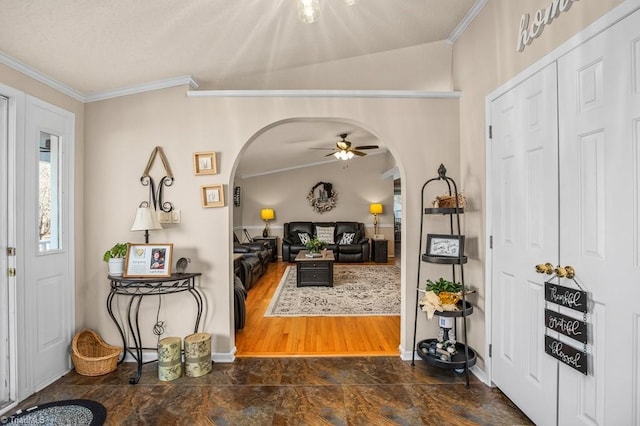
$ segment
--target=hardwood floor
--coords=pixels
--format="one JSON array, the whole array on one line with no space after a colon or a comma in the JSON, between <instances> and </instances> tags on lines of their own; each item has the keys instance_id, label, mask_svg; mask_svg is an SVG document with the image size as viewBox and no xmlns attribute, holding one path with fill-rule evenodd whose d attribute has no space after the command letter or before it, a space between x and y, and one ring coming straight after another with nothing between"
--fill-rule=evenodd
<instances>
[{"instance_id":1,"label":"hardwood floor","mask_svg":"<svg viewBox=\"0 0 640 426\"><path fill-rule=\"evenodd\" d=\"M249 291L247 302L247 315L245 328L236 332L236 357L293 356L386 356L399 354L400 324L400 316L344 317L298 317L294 318L274 317L265 318L264 314L286 268L290 263L278 261L269 265L269 269L263 276ZM370 262L371 265L380 265ZM390 263L395 263L391 258Z\"/></svg>"}]
</instances>

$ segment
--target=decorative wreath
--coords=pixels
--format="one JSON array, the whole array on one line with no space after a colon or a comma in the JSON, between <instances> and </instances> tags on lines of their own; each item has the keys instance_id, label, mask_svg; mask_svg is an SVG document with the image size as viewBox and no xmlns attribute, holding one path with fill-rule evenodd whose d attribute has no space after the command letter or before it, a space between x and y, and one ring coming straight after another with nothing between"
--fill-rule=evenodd
<instances>
[{"instance_id":1,"label":"decorative wreath","mask_svg":"<svg viewBox=\"0 0 640 426\"><path fill-rule=\"evenodd\" d=\"M307 197L312 208L320 214L331 210L336 206L338 193L333 188L332 183L323 182L319 182L313 186Z\"/></svg>"}]
</instances>

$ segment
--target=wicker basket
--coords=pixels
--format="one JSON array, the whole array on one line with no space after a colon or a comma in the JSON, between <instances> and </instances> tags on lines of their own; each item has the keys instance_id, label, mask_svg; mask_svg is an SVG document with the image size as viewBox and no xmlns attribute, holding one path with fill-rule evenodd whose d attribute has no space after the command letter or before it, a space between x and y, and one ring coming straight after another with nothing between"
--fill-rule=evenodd
<instances>
[{"instance_id":1,"label":"wicker basket","mask_svg":"<svg viewBox=\"0 0 640 426\"><path fill-rule=\"evenodd\" d=\"M97 376L106 374L114 371L117 367L118 360L123 348L113 346L106 344L98 334L91 330L82 330L75 335L72 342L72 351L71 355L73 363L78 374L89 376Z\"/></svg>"},{"instance_id":2,"label":"wicker basket","mask_svg":"<svg viewBox=\"0 0 640 426\"><path fill-rule=\"evenodd\" d=\"M434 202L434 207L445 208L456 208L456 197L452 195L442 195L438 196ZM458 207L464 208L466 204L466 199L462 193L458 193Z\"/></svg>"}]
</instances>

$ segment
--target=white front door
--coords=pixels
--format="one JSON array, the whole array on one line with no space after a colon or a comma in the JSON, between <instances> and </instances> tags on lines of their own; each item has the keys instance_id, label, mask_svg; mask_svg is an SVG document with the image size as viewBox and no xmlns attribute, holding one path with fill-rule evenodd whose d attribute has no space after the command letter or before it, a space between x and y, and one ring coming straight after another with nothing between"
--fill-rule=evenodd
<instances>
[{"instance_id":1,"label":"white front door","mask_svg":"<svg viewBox=\"0 0 640 426\"><path fill-rule=\"evenodd\" d=\"M9 246L8 239L8 216L9 212L8 203L8 125L9 121L8 108L8 99L0 95L0 195L0 409L10 401L11 364L10 353L9 312L13 309L10 309L9 284L8 270L9 266L7 250Z\"/></svg>"},{"instance_id":2,"label":"white front door","mask_svg":"<svg viewBox=\"0 0 640 426\"><path fill-rule=\"evenodd\" d=\"M24 256L24 266L17 271L21 284L18 291L19 308L18 333L24 340L24 356L21 361L21 395L25 396L53 382L70 369L70 344L74 327L74 299L73 248L73 173L74 119L73 114L34 98L27 96L25 141L18 154L22 169L18 173L24 177L17 185L23 185L20 201L24 207L18 216L18 228L20 232L18 253Z\"/></svg>"},{"instance_id":3,"label":"white front door","mask_svg":"<svg viewBox=\"0 0 640 426\"><path fill-rule=\"evenodd\" d=\"M556 262L558 258L558 235L557 92L555 64L551 64L527 80L491 103L491 120L492 126L491 153L493 262L492 269L492 380L535 424L546 425L555 424L557 401L557 368L555 360L544 353L544 277L535 273L535 264L542 262Z\"/></svg>"},{"instance_id":4,"label":"white front door","mask_svg":"<svg viewBox=\"0 0 640 426\"><path fill-rule=\"evenodd\" d=\"M636 13L559 59L560 151L560 261L575 268L577 281L591 295L587 319L589 335L588 352L589 374L585 376L565 366L559 366L559 424L616 425L640 424L640 146L640 11Z\"/></svg>"}]
</instances>

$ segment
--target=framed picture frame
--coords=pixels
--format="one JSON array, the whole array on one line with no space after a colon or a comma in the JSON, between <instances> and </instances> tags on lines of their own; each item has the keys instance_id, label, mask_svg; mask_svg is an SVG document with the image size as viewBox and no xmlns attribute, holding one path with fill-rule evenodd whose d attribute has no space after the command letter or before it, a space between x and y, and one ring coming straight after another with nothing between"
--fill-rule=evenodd
<instances>
[{"instance_id":1,"label":"framed picture frame","mask_svg":"<svg viewBox=\"0 0 640 426\"><path fill-rule=\"evenodd\" d=\"M147 278L160 277L170 277L172 272L173 244L169 243L141 244L128 243L123 276L126 277Z\"/></svg>"},{"instance_id":2,"label":"framed picture frame","mask_svg":"<svg viewBox=\"0 0 640 426\"><path fill-rule=\"evenodd\" d=\"M451 258L457 258L462 256L464 252L464 243L465 237L461 235L441 234L428 234L427 236L426 251L427 256Z\"/></svg>"},{"instance_id":3,"label":"framed picture frame","mask_svg":"<svg viewBox=\"0 0 640 426\"><path fill-rule=\"evenodd\" d=\"M212 185L203 185L201 188L201 195L202 207L206 208L215 207L224 207L224 188L222 184L214 184Z\"/></svg>"},{"instance_id":4,"label":"framed picture frame","mask_svg":"<svg viewBox=\"0 0 640 426\"><path fill-rule=\"evenodd\" d=\"M209 175L218 173L217 168L217 157L216 152L210 151L204 152L196 152L193 154L194 172L195 175Z\"/></svg>"}]
</instances>

